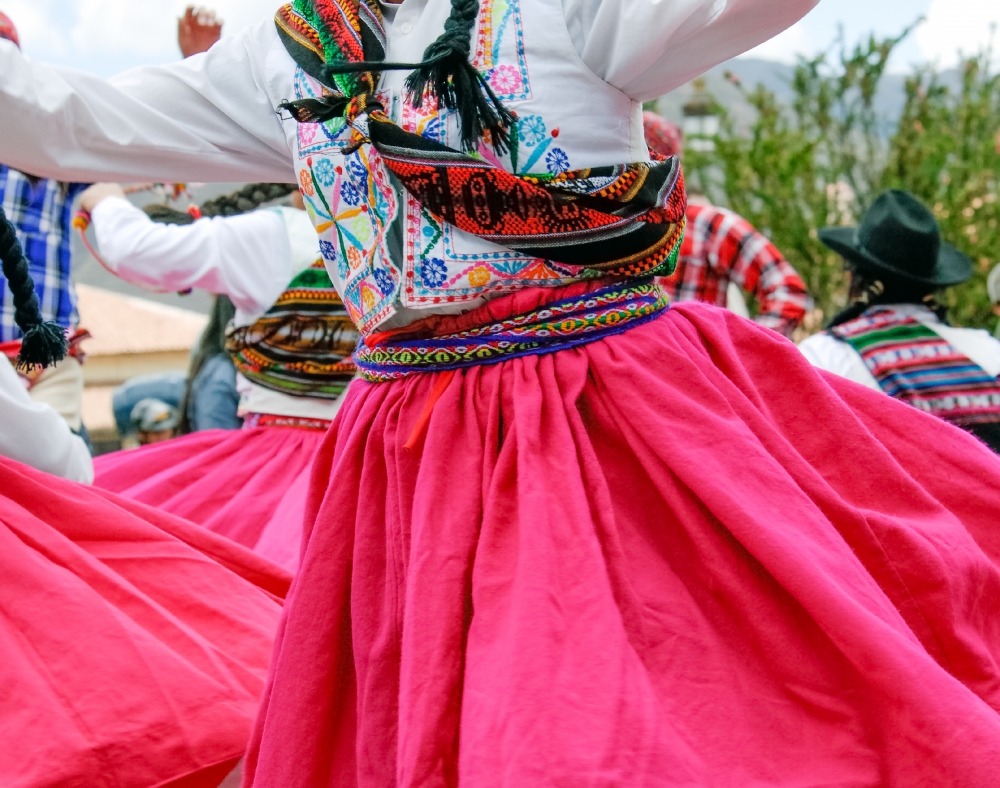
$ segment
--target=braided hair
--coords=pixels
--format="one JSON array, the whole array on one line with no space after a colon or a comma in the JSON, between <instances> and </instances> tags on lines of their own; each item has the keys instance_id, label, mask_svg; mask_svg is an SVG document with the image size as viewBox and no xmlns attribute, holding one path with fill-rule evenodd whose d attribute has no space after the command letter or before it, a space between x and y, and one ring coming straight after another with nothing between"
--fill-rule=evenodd
<instances>
[{"instance_id":1,"label":"braided hair","mask_svg":"<svg viewBox=\"0 0 1000 788\"><path fill-rule=\"evenodd\" d=\"M235 216L251 212L262 205L285 197L294 192L298 187L291 184L259 183L247 185L235 192L208 201L198 208L200 215L207 218ZM151 204L143 209L154 222L169 224L185 225L193 223L196 219L190 212L180 211L163 204Z\"/></svg>"},{"instance_id":2,"label":"braided hair","mask_svg":"<svg viewBox=\"0 0 1000 788\"><path fill-rule=\"evenodd\" d=\"M832 328L851 321L859 317L872 307L882 304L917 304L926 306L936 313L942 323L947 321L947 307L941 304L936 298L937 288L933 285L923 284L898 278L882 277L850 267L851 278L850 304L831 319L826 328Z\"/></svg>"},{"instance_id":3,"label":"braided hair","mask_svg":"<svg viewBox=\"0 0 1000 788\"><path fill-rule=\"evenodd\" d=\"M29 263L17 238L15 229L0 206L0 258L3 274L12 293L15 312L14 317L16 325L22 330L23 336L18 362L20 367L39 366L45 368L62 360L69 349L64 330L57 324L43 319L39 302L30 273Z\"/></svg>"}]
</instances>

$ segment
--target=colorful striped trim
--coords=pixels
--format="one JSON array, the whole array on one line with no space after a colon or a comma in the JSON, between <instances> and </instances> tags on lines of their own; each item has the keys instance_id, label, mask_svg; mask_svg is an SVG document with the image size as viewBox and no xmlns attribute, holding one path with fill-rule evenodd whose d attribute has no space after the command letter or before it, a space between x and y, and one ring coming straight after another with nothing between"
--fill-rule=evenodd
<instances>
[{"instance_id":1,"label":"colorful striped trim","mask_svg":"<svg viewBox=\"0 0 1000 788\"><path fill-rule=\"evenodd\" d=\"M859 354L881 388L886 394L906 402L923 411L938 416L961 426L1000 422L1000 382L971 360L959 352L932 329L913 318L902 315L887 307L868 310L862 317L832 329L830 333L851 345Z\"/></svg>"},{"instance_id":2,"label":"colorful striped trim","mask_svg":"<svg viewBox=\"0 0 1000 788\"><path fill-rule=\"evenodd\" d=\"M597 341L641 325L661 315L669 306L669 300L658 285L645 281L618 284L552 303L533 311L455 334L410 340L395 339L370 347L361 342L354 358L361 376L370 382L387 382L418 372L437 372L500 363L516 357L547 354Z\"/></svg>"}]
</instances>

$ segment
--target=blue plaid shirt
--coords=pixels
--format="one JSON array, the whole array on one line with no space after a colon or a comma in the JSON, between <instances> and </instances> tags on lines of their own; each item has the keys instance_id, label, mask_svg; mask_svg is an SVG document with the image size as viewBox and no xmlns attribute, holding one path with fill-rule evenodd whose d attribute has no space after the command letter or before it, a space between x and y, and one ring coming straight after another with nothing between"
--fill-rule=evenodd
<instances>
[{"instance_id":1,"label":"blue plaid shirt","mask_svg":"<svg viewBox=\"0 0 1000 788\"><path fill-rule=\"evenodd\" d=\"M75 328L78 321L75 291L71 281L71 235L72 205L77 195L86 188L86 184L66 184L51 180L39 180L35 185L22 173L0 164L0 202L7 216L14 225L27 257L44 318L55 322L67 329ZM0 342L20 339L22 335L15 323L12 297L5 279L0 276L0 293L3 297L0 312Z\"/></svg>"}]
</instances>

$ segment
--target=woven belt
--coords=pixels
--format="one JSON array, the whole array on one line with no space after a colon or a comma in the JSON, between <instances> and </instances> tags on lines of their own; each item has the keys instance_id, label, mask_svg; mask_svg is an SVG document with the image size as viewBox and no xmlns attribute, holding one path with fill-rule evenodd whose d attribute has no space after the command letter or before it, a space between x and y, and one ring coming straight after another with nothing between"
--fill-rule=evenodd
<instances>
[{"instance_id":1,"label":"woven belt","mask_svg":"<svg viewBox=\"0 0 1000 788\"><path fill-rule=\"evenodd\" d=\"M517 357L546 354L600 340L636 327L657 317L669 307L669 299L660 287L647 280L633 280L591 291L577 297L551 302L535 310L457 333L416 339L391 339L371 347L361 343L353 356L362 378L370 382L386 382L419 372L438 372L499 363Z\"/></svg>"},{"instance_id":2,"label":"woven belt","mask_svg":"<svg viewBox=\"0 0 1000 788\"><path fill-rule=\"evenodd\" d=\"M295 429L326 432L329 428L333 421L313 418L286 416L274 414L248 413L244 418L243 429L260 428L276 428Z\"/></svg>"}]
</instances>

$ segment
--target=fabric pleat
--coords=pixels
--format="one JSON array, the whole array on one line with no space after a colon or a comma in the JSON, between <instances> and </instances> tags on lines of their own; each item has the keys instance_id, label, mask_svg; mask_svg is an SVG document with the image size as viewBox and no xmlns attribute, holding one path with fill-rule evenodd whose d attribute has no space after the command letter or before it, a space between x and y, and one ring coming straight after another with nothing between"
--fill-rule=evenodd
<instances>
[{"instance_id":1,"label":"fabric pleat","mask_svg":"<svg viewBox=\"0 0 1000 788\"><path fill-rule=\"evenodd\" d=\"M204 431L135 450L118 452L95 458L95 486L187 519L248 548L293 572L297 568L301 543L301 529L312 458L325 433L307 429L259 427L232 431L216 430Z\"/></svg>"},{"instance_id":2,"label":"fabric pleat","mask_svg":"<svg viewBox=\"0 0 1000 788\"><path fill-rule=\"evenodd\" d=\"M170 515L0 459L0 724L0 784L7 788L147 788L166 785L182 788L216 787L243 755L264 683L281 604L292 576L245 549Z\"/></svg>"},{"instance_id":3,"label":"fabric pleat","mask_svg":"<svg viewBox=\"0 0 1000 788\"><path fill-rule=\"evenodd\" d=\"M300 569L283 616L268 685L245 768L244 785L256 788L610 786L981 786L993 783L1000 746L1000 459L965 432L881 394L815 371L784 338L711 306L683 303L647 325L583 347L459 372L445 389L414 449L404 449L439 376L425 373L387 384L355 384L315 460Z\"/></svg>"}]
</instances>

